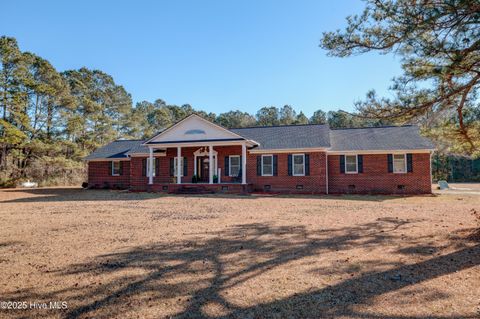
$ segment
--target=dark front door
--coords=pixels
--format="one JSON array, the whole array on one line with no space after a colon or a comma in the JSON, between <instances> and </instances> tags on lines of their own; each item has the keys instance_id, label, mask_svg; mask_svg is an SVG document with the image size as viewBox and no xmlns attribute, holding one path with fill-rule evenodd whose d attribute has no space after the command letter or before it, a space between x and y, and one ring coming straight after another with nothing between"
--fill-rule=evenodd
<instances>
[{"instance_id":1,"label":"dark front door","mask_svg":"<svg viewBox=\"0 0 480 319\"><path fill-rule=\"evenodd\" d=\"M199 175L199 178L200 182L208 182L209 180L209 158L205 156L203 157L198 157L197 160L197 171Z\"/></svg>"}]
</instances>

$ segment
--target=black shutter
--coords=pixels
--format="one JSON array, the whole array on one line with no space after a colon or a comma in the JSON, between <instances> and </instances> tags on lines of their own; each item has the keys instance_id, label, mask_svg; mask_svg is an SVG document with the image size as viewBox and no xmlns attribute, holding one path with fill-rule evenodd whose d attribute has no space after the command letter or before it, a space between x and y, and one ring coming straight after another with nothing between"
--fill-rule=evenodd
<instances>
[{"instance_id":1,"label":"black shutter","mask_svg":"<svg viewBox=\"0 0 480 319\"><path fill-rule=\"evenodd\" d=\"M387 154L388 171L389 173L393 173L393 155L391 154Z\"/></svg>"},{"instance_id":2,"label":"black shutter","mask_svg":"<svg viewBox=\"0 0 480 319\"><path fill-rule=\"evenodd\" d=\"M345 155L340 155L340 173L345 173Z\"/></svg>"},{"instance_id":3,"label":"black shutter","mask_svg":"<svg viewBox=\"0 0 480 319\"><path fill-rule=\"evenodd\" d=\"M183 160L183 176L187 176L188 174L187 158L188 157L184 157Z\"/></svg>"},{"instance_id":4,"label":"black shutter","mask_svg":"<svg viewBox=\"0 0 480 319\"><path fill-rule=\"evenodd\" d=\"M119 163L119 175L123 175L123 163L125 162L121 161Z\"/></svg>"},{"instance_id":5,"label":"black shutter","mask_svg":"<svg viewBox=\"0 0 480 319\"><path fill-rule=\"evenodd\" d=\"M143 158L145 159L142 159L142 176L146 176L147 174L146 165L147 167L147 159Z\"/></svg>"},{"instance_id":6,"label":"black shutter","mask_svg":"<svg viewBox=\"0 0 480 319\"><path fill-rule=\"evenodd\" d=\"M109 174L111 176L112 175L113 167L113 161L110 161L109 170L108 176Z\"/></svg>"},{"instance_id":7,"label":"black shutter","mask_svg":"<svg viewBox=\"0 0 480 319\"><path fill-rule=\"evenodd\" d=\"M261 176L261 163L262 165L261 160L262 160L261 156L257 156L257 176Z\"/></svg>"},{"instance_id":8,"label":"black shutter","mask_svg":"<svg viewBox=\"0 0 480 319\"><path fill-rule=\"evenodd\" d=\"M229 156L225 156L224 163L224 176L229 176Z\"/></svg>"},{"instance_id":9,"label":"black shutter","mask_svg":"<svg viewBox=\"0 0 480 319\"><path fill-rule=\"evenodd\" d=\"M413 172L413 158L412 154L408 153L410 154L405 155L407 156L407 172Z\"/></svg>"},{"instance_id":10,"label":"black shutter","mask_svg":"<svg viewBox=\"0 0 480 319\"><path fill-rule=\"evenodd\" d=\"M170 176L174 176L174 164L175 158L170 158Z\"/></svg>"},{"instance_id":11,"label":"black shutter","mask_svg":"<svg viewBox=\"0 0 480 319\"><path fill-rule=\"evenodd\" d=\"M291 176L292 176L292 155L290 154L288 154L288 175Z\"/></svg>"},{"instance_id":12,"label":"black shutter","mask_svg":"<svg viewBox=\"0 0 480 319\"><path fill-rule=\"evenodd\" d=\"M305 175L308 176L310 175L310 167L309 154L305 154Z\"/></svg>"},{"instance_id":13,"label":"black shutter","mask_svg":"<svg viewBox=\"0 0 480 319\"><path fill-rule=\"evenodd\" d=\"M273 175L276 176L278 175L278 155L273 155Z\"/></svg>"},{"instance_id":14,"label":"black shutter","mask_svg":"<svg viewBox=\"0 0 480 319\"><path fill-rule=\"evenodd\" d=\"M155 176L157 177L159 176L160 166L160 158L155 158Z\"/></svg>"},{"instance_id":15,"label":"black shutter","mask_svg":"<svg viewBox=\"0 0 480 319\"><path fill-rule=\"evenodd\" d=\"M363 173L363 155L357 155L358 164L357 162L358 168L358 173Z\"/></svg>"}]
</instances>

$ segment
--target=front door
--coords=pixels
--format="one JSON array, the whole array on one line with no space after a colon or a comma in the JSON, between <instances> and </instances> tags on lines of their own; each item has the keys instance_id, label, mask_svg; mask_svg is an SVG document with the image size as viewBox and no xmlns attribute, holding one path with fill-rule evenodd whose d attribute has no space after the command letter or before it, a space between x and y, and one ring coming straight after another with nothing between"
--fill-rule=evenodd
<instances>
[{"instance_id":1,"label":"front door","mask_svg":"<svg viewBox=\"0 0 480 319\"><path fill-rule=\"evenodd\" d=\"M197 170L199 177L199 181L202 182L209 182L209 158L205 156L203 156L197 158Z\"/></svg>"}]
</instances>

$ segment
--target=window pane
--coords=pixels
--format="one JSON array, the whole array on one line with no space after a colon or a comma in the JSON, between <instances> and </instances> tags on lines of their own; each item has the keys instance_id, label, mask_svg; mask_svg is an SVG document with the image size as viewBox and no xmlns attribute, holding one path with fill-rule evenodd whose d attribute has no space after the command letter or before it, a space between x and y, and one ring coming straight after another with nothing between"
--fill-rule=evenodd
<instances>
[{"instance_id":1,"label":"window pane","mask_svg":"<svg viewBox=\"0 0 480 319\"><path fill-rule=\"evenodd\" d=\"M346 172L357 172L357 157L354 155L347 155L346 157L345 155L346 163Z\"/></svg>"},{"instance_id":2,"label":"window pane","mask_svg":"<svg viewBox=\"0 0 480 319\"><path fill-rule=\"evenodd\" d=\"M273 156L262 156L262 169L263 175L273 175Z\"/></svg>"},{"instance_id":3,"label":"window pane","mask_svg":"<svg viewBox=\"0 0 480 319\"><path fill-rule=\"evenodd\" d=\"M264 156L262 157L264 165L271 165L272 163L272 156Z\"/></svg>"},{"instance_id":4,"label":"window pane","mask_svg":"<svg viewBox=\"0 0 480 319\"><path fill-rule=\"evenodd\" d=\"M293 155L293 174L296 175L304 175L304 156L302 155Z\"/></svg>"},{"instance_id":5,"label":"window pane","mask_svg":"<svg viewBox=\"0 0 480 319\"><path fill-rule=\"evenodd\" d=\"M303 166L303 156L301 155L297 155L295 156L294 154L294 163L297 164L302 164Z\"/></svg>"},{"instance_id":6,"label":"window pane","mask_svg":"<svg viewBox=\"0 0 480 319\"><path fill-rule=\"evenodd\" d=\"M405 155L403 154L395 154L393 157L393 166L394 172L401 173L402 173L406 172L405 161Z\"/></svg>"},{"instance_id":7,"label":"window pane","mask_svg":"<svg viewBox=\"0 0 480 319\"><path fill-rule=\"evenodd\" d=\"M240 157L238 156L232 156L231 155L230 160L231 165L236 166L240 165Z\"/></svg>"},{"instance_id":8,"label":"window pane","mask_svg":"<svg viewBox=\"0 0 480 319\"><path fill-rule=\"evenodd\" d=\"M119 175L120 171L120 162L118 161L114 161L113 164L113 170L112 174L115 175Z\"/></svg>"},{"instance_id":9,"label":"window pane","mask_svg":"<svg viewBox=\"0 0 480 319\"><path fill-rule=\"evenodd\" d=\"M146 168L147 170L146 173L148 177L150 170L150 162L149 158L147 158L146 163L147 163ZM153 162L153 176L155 176L156 172L156 161L154 157Z\"/></svg>"}]
</instances>

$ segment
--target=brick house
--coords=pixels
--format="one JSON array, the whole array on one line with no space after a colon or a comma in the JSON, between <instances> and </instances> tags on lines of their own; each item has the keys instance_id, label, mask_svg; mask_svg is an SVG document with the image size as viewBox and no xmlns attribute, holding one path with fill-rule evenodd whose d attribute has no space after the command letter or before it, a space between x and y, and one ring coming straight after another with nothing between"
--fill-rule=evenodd
<instances>
[{"instance_id":1,"label":"brick house","mask_svg":"<svg viewBox=\"0 0 480 319\"><path fill-rule=\"evenodd\" d=\"M88 163L88 185L93 188L120 188L141 191L176 192L201 190L213 192L239 193L255 191L281 193L314 193L319 194L344 193L418 194L431 192L431 155L434 148L431 142L420 135L417 126L398 126L346 129L331 129L326 125L295 125L226 129L196 115L191 115L147 140L118 140L98 149L85 159Z\"/></svg>"}]
</instances>

